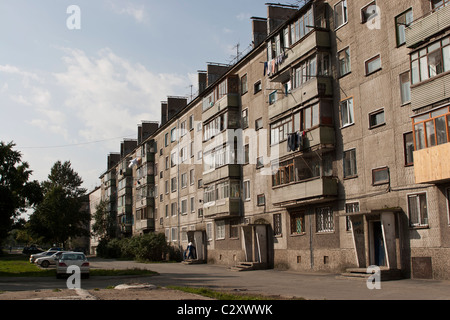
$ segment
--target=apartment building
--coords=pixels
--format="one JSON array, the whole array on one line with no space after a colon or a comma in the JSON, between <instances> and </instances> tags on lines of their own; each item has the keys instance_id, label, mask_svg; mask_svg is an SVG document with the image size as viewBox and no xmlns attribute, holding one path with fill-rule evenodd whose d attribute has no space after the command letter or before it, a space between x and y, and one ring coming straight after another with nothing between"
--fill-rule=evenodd
<instances>
[{"instance_id":1,"label":"apartment building","mask_svg":"<svg viewBox=\"0 0 450 320\"><path fill-rule=\"evenodd\" d=\"M448 279L446 271L450 264L450 167L446 161L450 146L449 74L450 68L450 5L448 1L423 1L311 0L302 2L301 6L267 4L267 17L252 17L253 49L233 65L209 63L206 71L199 71L199 94L190 101L182 97L170 97L161 103L161 122L136 140L122 142L120 155L109 155L108 169L102 177L102 195L110 199L112 211L116 206L120 235L127 236L149 232L164 232L169 243L183 250L190 241L197 247L197 261L245 267L291 269L301 271L343 272L351 267L356 273L374 264L406 277Z\"/></svg>"}]
</instances>

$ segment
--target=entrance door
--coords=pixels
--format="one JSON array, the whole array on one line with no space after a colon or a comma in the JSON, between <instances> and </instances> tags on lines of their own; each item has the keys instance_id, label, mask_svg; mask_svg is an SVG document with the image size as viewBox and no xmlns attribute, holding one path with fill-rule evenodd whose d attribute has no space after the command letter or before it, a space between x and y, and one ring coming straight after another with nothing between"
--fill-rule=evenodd
<instances>
[{"instance_id":1,"label":"entrance door","mask_svg":"<svg viewBox=\"0 0 450 320\"><path fill-rule=\"evenodd\" d=\"M268 263L268 256L267 229L267 225L250 225L242 227L243 241L243 245L245 253L246 262L253 262Z\"/></svg>"},{"instance_id":2,"label":"entrance door","mask_svg":"<svg viewBox=\"0 0 450 320\"><path fill-rule=\"evenodd\" d=\"M386 266L385 242L384 240L381 221L374 221L371 223L372 227L372 246L373 250L372 251L373 253L371 258L374 265L381 266Z\"/></svg>"}]
</instances>

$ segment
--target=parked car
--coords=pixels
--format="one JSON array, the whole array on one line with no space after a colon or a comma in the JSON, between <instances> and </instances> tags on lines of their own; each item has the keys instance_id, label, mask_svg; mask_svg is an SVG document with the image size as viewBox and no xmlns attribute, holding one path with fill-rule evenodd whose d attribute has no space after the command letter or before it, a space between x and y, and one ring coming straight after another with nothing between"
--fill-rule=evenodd
<instances>
[{"instance_id":1,"label":"parked car","mask_svg":"<svg viewBox=\"0 0 450 320\"><path fill-rule=\"evenodd\" d=\"M35 262L38 266L40 266L44 268L48 268L51 265L56 265L56 263L59 259L64 251L58 251L49 256L44 256L36 259Z\"/></svg>"},{"instance_id":2,"label":"parked car","mask_svg":"<svg viewBox=\"0 0 450 320\"><path fill-rule=\"evenodd\" d=\"M48 250L43 252L30 255L30 263L34 263L37 258L45 257L46 256L50 256L54 254L59 251L54 250L56 251L51 250L53 251Z\"/></svg>"},{"instance_id":3,"label":"parked car","mask_svg":"<svg viewBox=\"0 0 450 320\"><path fill-rule=\"evenodd\" d=\"M66 275L68 275L67 272L68 267L74 265L80 267L81 277L89 278L90 267L89 262L85 254L81 252L63 252L60 258L56 263L56 278L60 278Z\"/></svg>"},{"instance_id":4,"label":"parked car","mask_svg":"<svg viewBox=\"0 0 450 320\"><path fill-rule=\"evenodd\" d=\"M35 254L44 252L44 250L36 246L32 245L33 246L25 247L24 248L22 251L23 254Z\"/></svg>"}]
</instances>

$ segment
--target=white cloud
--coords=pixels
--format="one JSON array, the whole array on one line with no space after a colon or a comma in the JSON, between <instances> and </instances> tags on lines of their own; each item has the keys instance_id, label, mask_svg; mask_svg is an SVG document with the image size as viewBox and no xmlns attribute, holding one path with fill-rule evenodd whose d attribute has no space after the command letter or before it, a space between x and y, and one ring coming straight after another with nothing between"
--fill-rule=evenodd
<instances>
[{"instance_id":1,"label":"white cloud","mask_svg":"<svg viewBox=\"0 0 450 320\"><path fill-rule=\"evenodd\" d=\"M145 9L144 6L139 6L139 7L134 4L130 3L123 3L123 1L119 3L118 3L114 1L109 1L109 4L112 10L116 13L122 15L127 15L132 17L136 22L140 23L144 22L146 15Z\"/></svg>"},{"instance_id":2,"label":"white cloud","mask_svg":"<svg viewBox=\"0 0 450 320\"><path fill-rule=\"evenodd\" d=\"M64 106L72 112L76 118L72 121L78 121L78 135L89 141L128 135L132 132L137 132L137 125L143 120L160 121L160 101L164 100L169 95L180 95L180 91L184 89L189 83L190 75L166 74L155 74L139 63L133 63L116 55L109 49L100 50L95 57L87 56L85 52L75 49L65 49L64 63L67 69L63 72L54 74L55 79L65 94Z\"/></svg>"}]
</instances>

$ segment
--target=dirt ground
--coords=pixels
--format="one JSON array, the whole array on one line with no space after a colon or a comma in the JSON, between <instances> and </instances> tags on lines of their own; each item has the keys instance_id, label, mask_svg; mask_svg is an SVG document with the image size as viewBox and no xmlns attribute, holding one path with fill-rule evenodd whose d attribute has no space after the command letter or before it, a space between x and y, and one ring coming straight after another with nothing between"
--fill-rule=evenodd
<instances>
[{"instance_id":1,"label":"dirt ground","mask_svg":"<svg viewBox=\"0 0 450 320\"><path fill-rule=\"evenodd\" d=\"M156 287L158 288L132 288L120 290L118 289L105 289L83 290L79 291L66 289L62 290L43 290L27 291L5 292L0 292L0 300L210 300L209 298L197 295L169 289Z\"/></svg>"}]
</instances>

